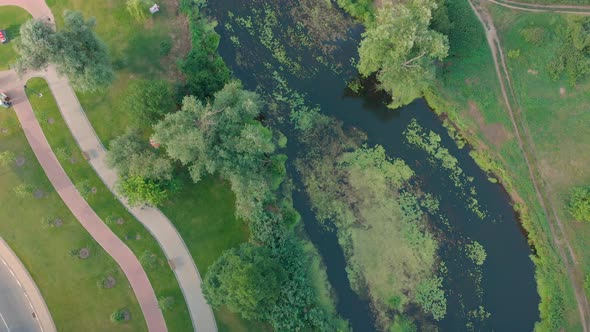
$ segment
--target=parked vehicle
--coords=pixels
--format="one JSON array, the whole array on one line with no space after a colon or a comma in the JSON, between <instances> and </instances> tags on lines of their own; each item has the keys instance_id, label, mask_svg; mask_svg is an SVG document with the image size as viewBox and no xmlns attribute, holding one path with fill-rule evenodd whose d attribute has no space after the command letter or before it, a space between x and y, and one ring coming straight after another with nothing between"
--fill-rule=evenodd
<instances>
[{"instance_id":1,"label":"parked vehicle","mask_svg":"<svg viewBox=\"0 0 590 332\"><path fill-rule=\"evenodd\" d=\"M8 108L12 106L12 102L11 102L9 97L4 93L0 92L0 106L6 108Z\"/></svg>"},{"instance_id":2,"label":"parked vehicle","mask_svg":"<svg viewBox=\"0 0 590 332\"><path fill-rule=\"evenodd\" d=\"M6 43L8 41L8 37L5 30L0 30L0 43Z\"/></svg>"}]
</instances>

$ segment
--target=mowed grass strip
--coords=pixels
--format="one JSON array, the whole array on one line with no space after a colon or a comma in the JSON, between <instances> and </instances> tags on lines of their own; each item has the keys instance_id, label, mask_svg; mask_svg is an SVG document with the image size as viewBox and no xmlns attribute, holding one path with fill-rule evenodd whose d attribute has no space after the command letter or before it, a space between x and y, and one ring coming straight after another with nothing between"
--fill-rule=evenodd
<instances>
[{"instance_id":1,"label":"mowed grass strip","mask_svg":"<svg viewBox=\"0 0 590 332\"><path fill-rule=\"evenodd\" d=\"M0 233L22 261L40 289L59 331L143 331L147 329L143 316L129 283L117 264L92 238L69 211L50 183L29 146L16 117L13 109L0 109L0 153L10 152L17 158L0 165ZM131 314L131 321L114 325L110 320L110 315L118 309L127 309ZM113 288L108 289L97 286L108 276L114 277L116 283ZM77 256L78 251L83 248L89 249L89 257L83 260ZM26 195L22 198L15 191L19 186Z\"/></svg>"},{"instance_id":2,"label":"mowed grass strip","mask_svg":"<svg viewBox=\"0 0 590 332\"><path fill-rule=\"evenodd\" d=\"M17 59L17 53L14 47L16 38L18 39L20 32L20 25L21 25L32 17L28 12L21 8L16 6L0 6L0 29L5 31L9 40L8 42L0 45L0 70L4 70L9 68L9 65Z\"/></svg>"},{"instance_id":3,"label":"mowed grass strip","mask_svg":"<svg viewBox=\"0 0 590 332\"><path fill-rule=\"evenodd\" d=\"M191 329L190 316L180 289L172 271L168 266L164 255L156 241L151 235L125 208L104 184L84 157L64 121L45 80L40 78L34 78L28 81L29 97L36 115L54 151L68 175L79 189L86 192L86 199L97 213L108 225L134 252L139 258L147 252L155 254L157 258L157 264L154 268L147 264L143 264L158 297L173 296L176 302L172 310L163 312L170 331L186 331ZM204 277L208 267L226 250L248 240L247 228L243 222L236 220L234 213L235 198L228 184L217 177L210 177L195 186L188 177L184 181L186 187L161 209L168 216L185 241L202 277ZM215 312L220 331L259 330L259 325L244 320L224 309ZM41 92L44 96L39 98L34 92Z\"/></svg>"},{"instance_id":4,"label":"mowed grass strip","mask_svg":"<svg viewBox=\"0 0 590 332\"><path fill-rule=\"evenodd\" d=\"M29 99L35 113L48 140L64 169L72 181L83 194L90 205L101 218L131 249L140 260L147 253L155 255L155 263L145 258L142 262L158 298L172 296L175 303L171 310L163 311L169 331L187 331L192 329L191 319L181 290L174 275L159 245L149 232L126 209L104 184L84 157L63 119L52 94L45 80L41 78L32 78L27 82ZM43 97L39 98L35 92L43 93Z\"/></svg>"}]
</instances>

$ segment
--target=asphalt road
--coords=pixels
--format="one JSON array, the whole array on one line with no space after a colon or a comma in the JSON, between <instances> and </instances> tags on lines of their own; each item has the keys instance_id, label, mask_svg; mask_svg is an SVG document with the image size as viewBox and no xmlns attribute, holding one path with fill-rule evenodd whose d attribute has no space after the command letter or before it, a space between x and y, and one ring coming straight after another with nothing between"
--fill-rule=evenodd
<instances>
[{"instance_id":1,"label":"asphalt road","mask_svg":"<svg viewBox=\"0 0 590 332\"><path fill-rule=\"evenodd\" d=\"M23 290L7 266L0 260L0 332L36 332L41 331L38 321L33 316L33 311Z\"/></svg>"}]
</instances>

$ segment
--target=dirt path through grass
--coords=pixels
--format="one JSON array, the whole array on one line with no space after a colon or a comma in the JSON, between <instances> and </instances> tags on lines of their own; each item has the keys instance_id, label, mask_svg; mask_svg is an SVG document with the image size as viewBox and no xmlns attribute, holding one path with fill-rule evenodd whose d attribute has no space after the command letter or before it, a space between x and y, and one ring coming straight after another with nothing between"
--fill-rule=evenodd
<instances>
[{"instance_id":1,"label":"dirt path through grass","mask_svg":"<svg viewBox=\"0 0 590 332\"><path fill-rule=\"evenodd\" d=\"M550 198L550 189L542 186L543 182L539 170L534 161L534 153L532 149L532 139L525 124L517 118L521 113L507 67L504 54L491 16L485 7L481 6L478 0L468 0L480 23L484 26L488 43L491 50L497 75L499 79L502 93L517 140L520 149L526 162L530 177L538 200L549 222L552 240L557 248L565 265L573 286L581 322L584 332L588 332L588 318L590 314L590 307L583 288L583 274L579 267L572 247L568 239L565 235L564 225L558 216ZM519 10L542 12L565 13L558 8L578 9L582 12L567 12L569 13L590 15L590 8L583 6L559 6L551 7L533 4L527 5L511 1L501 2L494 0L484 0L503 6ZM523 126L524 132L520 129L519 125ZM518 112L512 109L514 105Z\"/></svg>"}]
</instances>

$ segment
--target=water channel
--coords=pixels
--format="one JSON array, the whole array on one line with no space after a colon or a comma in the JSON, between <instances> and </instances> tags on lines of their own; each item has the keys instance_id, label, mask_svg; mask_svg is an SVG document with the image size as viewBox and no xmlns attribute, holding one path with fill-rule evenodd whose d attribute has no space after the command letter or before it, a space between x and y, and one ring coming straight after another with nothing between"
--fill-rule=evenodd
<instances>
[{"instance_id":1,"label":"water channel","mask_svg":"<svg viewBox=\"0 0 590 332\"><path fill-rule=\"evenodd\" d=\"M403 159L416 173L421 189L439 198L441 212L451 226L444 234L444 240L439 253L448 270L445 280L448 308L447 316L436 325L443 331L467 331L468 311L481 305L490 313L489 318L474 323L474 330L530 331L539 317L538 306L539 301L534 276L534 265L529 257L532 253L522 232L508 196L500 185L490 182L487 175L473 161L467 148L459 149L443 127L442 122L422 99L400 109L391 110L386 107L386 97L379 93L351 94L345 81L356 75L351 59L356 57L362 28L349 22L344 38L332 41L335 47L326 61L317 59L317 51L312 48L298 48L284 39L286 53L297 59L306 74L301 75L288 70L288 62L282 62L268 45L274 45L253 32L256 28L256 17L269 17L260 14L269 7L278 18L279 26L274 26L274 38L291 28L295 30L298 25L292 14L298 3L311 1L252 1L218 0L208 2L208 14L216 18L219 24L216 30L221 36L219 52L236 77L242 81L246 88L270 95L277 84L271 79L273 71L281 73L291 89L304 95L307 103L319 106L324 114L337 118L347 128L355 128L367 133L369 145L381 144L390 156ZM346 261L335 235L321 226L315 218L303 189L294 191L294 204L302 216L308 236L318 249L326 266L328 277L338 300L337 311L348 320L355 331L370 331L375 329L374 320L367 300L361 298L351 290L345 269ZM456 187L444 170L428 161L428 154L405 143L403 132L413 118L424 128L441 135L442 143L458 160L463 173L472 178L471 185L477 189L476 199L487 214L483 221L465 203L465 193ZM467 239L477 241L485 247L488 257L478 274L465 267L465 257L458 254L460 245ZM295 132L286 128L280 128L289 139L288 153L290 162L297 158L300 149ZM296 187L301 186L297 173L291 170L290 174L295 180ZM241 25L236 23L236 17L244 18ZM330 63L339 63L339 68L331 67ZM249 16L254 22L244 23ZM246 28L249 24L254 26L250 31Z\"/></svg>"}]
</instances>

